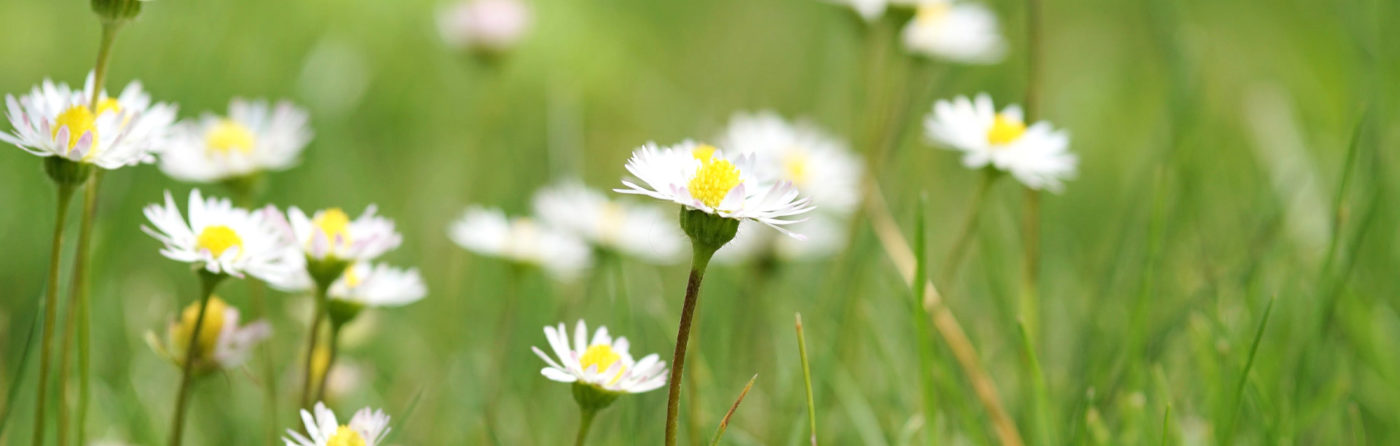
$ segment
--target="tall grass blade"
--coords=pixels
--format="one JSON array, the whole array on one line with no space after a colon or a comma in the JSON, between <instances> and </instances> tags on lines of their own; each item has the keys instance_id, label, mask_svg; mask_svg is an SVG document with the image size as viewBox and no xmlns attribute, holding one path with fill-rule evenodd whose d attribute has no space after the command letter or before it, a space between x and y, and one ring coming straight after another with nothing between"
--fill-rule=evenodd
<instances>
[{"instance_id":1,"label":"tall grass blade","mask_svg":"<svg viewBox=\"0 0 1400 446\"><path fill-rule=\"evenodd\" d=\"M1234 427L1243 398L1246 383L1256 357L1257 351L1270 316L1276 297L1271 297L1262 316L1251 345L1245 366L1237 383L1233 401L1230 408L1230 415L1224 429L1221 433L1221 438L1227 440L1232 436Z\"/></svg>"},{"instance_id":2,"label":"tall grass blade","mask_svg":"<svg viewBox=\"0 0 1400 446\"><path fill-rule=\"evenodd\" d=\"M817 434L817 430L816 411L814 401L814 396L809 361L806 346L802 320L800 313L795 313L795 328L798 341L799 350L802 366L810 430L810 444L814 446L818 445Z\"/></svg>"},{"instance_id":3,"label":"tall grass blade","mask_svg":"<svg viewBox=\"0 0 1400 446\"><path fill-rule=\"evenodd\" d=\"M752 387L758 375L756 374L751 378L723 417L710 444L712 446L718 445L729 424L732 417Z\"/></svg>"}]
</instances>

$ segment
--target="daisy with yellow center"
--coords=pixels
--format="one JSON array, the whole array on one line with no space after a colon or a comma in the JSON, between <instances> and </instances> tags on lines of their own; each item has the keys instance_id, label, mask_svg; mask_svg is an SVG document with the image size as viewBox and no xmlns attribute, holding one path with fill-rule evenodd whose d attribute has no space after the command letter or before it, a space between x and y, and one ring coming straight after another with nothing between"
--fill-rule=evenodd
<instances>
[{"instance_id":1,"label":"daisy with yellow center","mask_svg":"<svg viewBox=\"0 0 1400 446\"><path fill-rule=\"evenodd\" d=\"M937 101L924 123L926 135L929 139L950 149L962 152L964 166L975 169L991 168L1008 173L1031 189L1057 191L1062 188L1063 181L1074 176L1078 159L1069 149L1069 136L1065 131L1054 129L1048 122L1026 123L1020 106L1010 105L997 112L989 95L981 94L974 99L959 97L950 101Z\"/></svg>"},{"instance_id":2,"label":"daisy with yellow center","mask_svg":"<svg viewBox=\"0 0 1400 446\"><path fill-rule=\"evenodd\" d=\"M627 169L637 180L623 179L624 188L616 189L618 193L644 195L681 204L686 208L728 219L757 221L799 238L801 237L785 230L783 226L794 223L793 217L812 210L809 200L798 196L798 191L791 181L758 177L754 156L749 154L731 158L714 146L687 141L664 149L649 143L636 150L627 164Z\"/></svg>"},{"instance_id":3,"label":"daisy with yellow center","mask_svg":"<svg viewBox=\"0 0 1400 446\"><path fill-rule=\"evenodd\" d=\"M307 112L288 101L280 101L274 104L264 100L247 100L235 98L230 103L227 114L223 116L207 113L198 118L183 121L176 126L171 143L162 153L160 167L166 174L179 180L195 182L216 182L251 176L264 172L285 170L297 164L301 153L312 138Z\"/></svg>"},{"instance_id":4,"label":"daisy with yellow center","mask_svg":"<svg viewBox=\"0 0 1400 446\"><path fill-rule=\"evenodd\" d=\"M192 366L195 373L203 374L219 370L229 370L239 366L245 361L254 345L270 336L271 328L265 321L258 321L240 326L240 312L215 295L209 299L198 337L192 337L200 309L197 301L183 308L179 318L171 322L163 341L153 333L147 333L146 340L154 351L177 366L183 366L186 360L186 353L192 351L194 360ZM190 350L191 337L196 339L195 349Z\"/></svg>"},{"instance_id":5,"label":"daisy with yellow center","mask_svg":"<svg viewBox=\"0 0 1400 446\"><path fill-rule=\"evenodd\" d=\"M674 217L655 207L619 200L611 200L600 192L588 188L576 181L567 181L542 189L535 194L533 201L535 212L545 224L584 239L598 249L654 263L674 263L683 252L685 239L676 226Z\"/></svg>"},{"instance_id":6,"label":"daisy with yellow center","mask_svg":"<svg viewBox=\"0 0 1400 446\"><path fill-rule=\"evenodd\" d=\"M1004 56L1006 44L1000 34L997 16L988 8L978 3L949 0L923 0L916 5L915 17L902 30L902 39L906 48L913 53L924 56L944 59L954 62L970 64L987 64L1000 62Z\"/></svg>"},{"instance_id":7,"label":"daisy with yellow center","mask_svg":"<svg viewBox=\"0 0 1400 446\"><path fill-rule=\"evenodd\" d=\"M571 338L563 323L544 327L545 336L553 353L553 358L538 347L532 347L532 351L549 365L540 371L548 379L559 382L584 384L608 393L639 393L654 390L665 384L667 375L664 361L656 354L650 354L635 362L630 353L630 342L624 337L612 338L606 327L599 327L590 338L585 321L579 320Z\"/></svg>"},{"instance_id":8,"label":"daisy with yellow center","mask_svg":"<svg viewBox=\"0 0 1400 446\"><path fill-rule=\"evenodd\" d=\"M317 401L312 411L302 410L301 417L305 426L306 436L292 429L287 430L288 436L284 440L287 446L376 446L382 444L390 431L389 423L390 417L381 410L366 407L356 412L347 424L339 424L336 415L322 403Z\"/></svg>"},{"instance_id":9,"label":"daisy with yellow center","mask_svg":"<svg viewBox=\"0 0 1400 446\"><path fill-rule=\"evenodd\" d=\"M191 192L188 207L188 221L182 216L170 193L166 191L164 204L151 204L143 210L151 225L141 228L163 244L162 254L171 259L193 264L209 273L243 277L248 274L265 281L284 281L295 266L295 257L287 255L284 239L275 222L268 219L266 214L234 207L228 199L204 198L197 189Z\"/></svg>"},{"instance_id":10,"label":"daisy with yellow center","mask_svg":"<svg viewBox=\"0 0 1400 446\"><path fill-rule=\"evenodd\" d=\"M91 107L95 87L93 77L90 73L82 90L75 90L64 84L46 80L23 96L6 95L7 116L14 131L0 134L0 139L39 157L52 157L111 169L155 161L154 152L166 144L176 112L175 106L162 103L153 104L139 82L129 83L118 97L108 97L105 92L97 92L98 101L95 108Z\"/></svg>"},{"instance_id":11,"label":"daisy with yellow center","mask_svg":"<svg viewBox=\"0 0 1400 446\"><path fill-rule=\"evenodd\" d=\"M400 245L403 237L396 231L394 222L387 218L376 215L377 207L370 204L360 216L353 218L340 208L334 207L317 211L309 216L298 207L291 207L284 218L272 207L267 212L277 215L288 238L295 241L298 248L309 261L339 260L352 263L371 260Z\"/></svg>"}]
</instances>

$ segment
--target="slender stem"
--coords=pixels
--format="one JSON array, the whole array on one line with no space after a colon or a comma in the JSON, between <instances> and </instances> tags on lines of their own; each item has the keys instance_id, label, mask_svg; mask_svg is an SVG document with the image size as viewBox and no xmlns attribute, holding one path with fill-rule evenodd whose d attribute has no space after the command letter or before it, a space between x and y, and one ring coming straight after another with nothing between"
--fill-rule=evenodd
<instances>
[{"instance_id":1,"label":"slender stem","mask_svg":"<svg viewBox=\"0 0 1400 446\"><path fill-rule=\"evenodd\" d=\"M1035 339L1039 339L1039 292L1038 283L1040 260L1040 192L1026 187L1024 199L1024 211L1022 225L1024 252L1022 271L1022 281L1019 306L1021 317L1026 329Z\"/></svg>"},{"instance_id":2,"label":"slender stem","mask_svg":"<svg viewBox=\"0 0 1400 446\"><path fill-rule=\"evenodd\" d=\"M675 446L677 441L677 433L681 384L688 340L699 294L701 283L709 262L717 248L696 243L692 243L693 259L678 329L677 339L672 364L672 371L669 380L665 442L666 446Z\"/></svg>"},{"instance_id":3,"label":"slender stem","mask_svg":"<svg viewBox=\"0 0 1400 446\"><path fill-rule=\"evenodd\" d=\"M221 274L213 274L201 269L200 274L202 289L199 310L187 343L187 347L182 362L182 377L177 396L171 429L169 446L179 446L182 442L183 428L190 388L193 378L194 363L203 352L198 352L199 336L204 324L208 303L218 282L225 276Z\"/></svg>"},{"instance_id":4,"label":"slender stem","mask_svg":"<svg viewBox=\"0 0 1400 446\"><path fill-rule=\"evenodd\" d=\"M928 445L935 445L938 441L936 429L936 402L934 366L934 349L928 309L924 305L930 296L927 289L921 285L927 281L928 263L926 218L927 200L926 195L921 195L917 209L914 239L915 263L911 309L916 336L915 347L918 351L920 383L925 424L925 438Z\"/></svg>"},{"instance_id":5,"label":"slender stem","mask_svg":"<svg viewBox=\"0 0 1400 446\"><path fill-rule=\"evenodd\" d=\"M92 96L90 99L90 107L95 113L104 86L110 58L110 51L116 35L122 22L116 21L104 21L102 27L102 34L99 49L94 67L94 88Z\"/></svg>"},{"instance_id":6,"label":"slender stem","mask_svg":"<svg viewBox=\"0 0 1400 446\"><path fill-rule=\"evenodd\" d=\"M315 299L315 307L312 319L309 324L308 340L305 359L305 365L301 405L302 409L308 409L315 403L311 400L314 381L313 367L316 347L319 339L320 323L325 317L327 302L327 287L318 284Z\"/></svg>"},{"instance_id":7,"label":"slender stem","mask_svg":"<svg viewBox=\"0 0 1400 446\"><path fill-rule=\"evenodd\" d=\"M264 342L258 345L258 351L261 361L261 369L264 394L264 405L267 445L276 445L279 441L279 425L277 413L277 383L273 362L272 343ZM265 289L261 281L251 280L247 282L250 300L251 320L262 319L267 313L265 299ZM231 189L242 207L249 209L254 208L254 194L251 187L236 187Z\"/></svg>"},{"instance_id":8,"label":"slender stem","mask_svg":"<svg viewBox=\"0 0 1400 446\"><path fill-rule=\"evenodd\" d=\"M1042 68L1042 50L1043 36L1041 24L1042 9L1040 0L1026 0L1027 28L1027 82L1025 104L1026 122L1034 122L1039 113L1040 93L1040 75Z\"/></svg>"},{"instance_id":9,"label":"slender stem","mask_svg":"<svg viewBox=\"0 0 1400 446\"><path fill-rule=\"evenodd\" d=\"M52 348L53 326L55 322L58 290L60 259L64 226L74 189L74 185L60 184L57 187L57 202L56 217L52 241L46 293L42 303L44 316L41 343L40 374L38 378L33 439L32 445L41 446L44 442L48 378L50 365L50 352Z\"/></svg>"},{"instance_id":10,"label":"slender stem","mask_svg":"<svg viewBox=\"0 0 1400 446\"><path fill-rule=\"evenodd\" d=\"M99 169L85 185L80 228L70 282L69 305L65 313L64 332L60 347L61 353L57 385L59 406L57 439L60 446L67 445L68 429L68 385L72 356L70 352L76 331L78 339L80 378L80 398L77 417L78 444L83 444L83 431L88 391L88 356L89 348L87 308L89 304L87 282L91 238L96 212L98 184L102 175Z\"/></svg>"},{"instance_id":11,"label":"slender stem","mask_svg":"<svg viewBox=\"0 0 1400 446\"><path fill-rule=\"evenodd\" d=\"M999 175L995 170L986 170L982 180L974 191L970 204L956 239L944 263L939 282L948 287L954 279L964 258L970 242L975 232L988 191Z\"/></svg>"},{"instance_id":12,"label":"slender stem","mask_svg":"<svg viewBox=\"0 0 1400 446\"><path fill-rule=\"evenodd\" d=\"M342 326L332 322L328 344L329 353L326 365L319 377L319 382L317 386L315 396L317 401L321 401L325 396L325 391L329 377L333 368L338 355L338 339Z\"/></svg>"},{"instance_id":13,"label":"slender stem","mask_svg":"<svg viewBox=\"0 0 1400 446\"><path fill-rule=\"evenodd\" d=\"M795 315L795 328L798 341L799 351L802 367L806 400L808 412L810 435L810 445L817 446L818 442L817 437L817 422L810 368L806 346L805 337L800 312Z\"/></svg>"},{"instance_id":14,"label":"slender stem","mask_svg":"<svg viewBox=\"0 0 1400 446\"><path fill-rule=\"evenodd\" d=\"M597 409L593 409L581 408L580 415L580 423L575 442L575 446L582 446L586 443L586 439L590 431L591 426L598 411Z\"/></svg>"}]
</instances>

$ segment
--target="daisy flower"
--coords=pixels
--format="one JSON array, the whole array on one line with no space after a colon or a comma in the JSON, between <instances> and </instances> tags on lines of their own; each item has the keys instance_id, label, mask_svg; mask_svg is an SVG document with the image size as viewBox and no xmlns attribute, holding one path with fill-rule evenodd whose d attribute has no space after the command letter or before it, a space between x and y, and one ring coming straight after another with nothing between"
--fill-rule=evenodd
<instances>
[{"instance_id":1,"label":"daisy flower","mask_svg":"<svg viewBox=\"0 0 1400 446\"><path fill-rule=\"evenodd\" d=\"M643 195L680 204L689 209L732 220L755 220L797 238L802 237L781 227L797 222L791 218L813 209L808 198L799 198L797 190L790 181L779 181L768 184L758 178L753 154L747 154L732 158L713 146L686 141L671 147L661 148L649 143L637 149L626 165L627 169L638 181L623 179L624 188L614 190L619 193Z\"/></svg>"},{"instance_id":2,"label":"daisy flower","mask_svg":"<svg viewBox=\"0 0 1400 446\"><path fill-rule=\"evenodd\" d=\"M769 110L753 114L741 113L734 115L725 131L718 139L720 145L734 153L753 154L756 158L760 177L777 178L791 182L803 196L809 197L814 205L824 210L849 212L858 202L857 192L863 166L861 160L851 152L845 144L813 125L806 123L791 123Z\"/></svg>"},{"instance_id":3,"label":"daisy flower","mask_svg":"<svg viewBox=\"0 0 1400 446\"><path fill-rule=\"evenodd\" d=\"M610 200L603 194L587 188L577 182L566 182L538 191L534 198L534 210L542 221L551 226L578 236L598 247L653 262L669 263L677 259L684 248L685 237L676 229L675 217L666 214L657 208Z\"/></svg>"},{"instance_id":4,"label":"daisy flower","mask_svg":"<svg viewBox=\"0 0 1400 446\"><path fill-rule=\"evenodd\" d=\"M346 269L342 276L331 285L327 293L331 299L345 301L363 306L378 307L403 306L418 301L426 295L427 291L424 281L416 268L402 269L381 263L360 262Z\"/></svg>"},{"instance_id":5,"label":"daisy flower","mask_svg":"<svg viewBox=\"0 0 1400 446\"><path fill-rule=\"evenodd\" d=\"M903 44L912 52L926 56L942 58L961 63L986 64L999 62L1004 56L1005 44L999 32L997 18L991 10L981 4L956 2L952 0L924 0L917 5L914 19L909 22L902 31Z\"/></svg>"},{"instance_id":6,"label":"daisy flower","mask_svg":"<svg viewBox=\"0 0 1400 446\"><path fill-rule=\"evenodd\" d=\"M160 168L168 175L179 180L205 183L244 177L267 171L285 170L295 165L312 136L306 111L287 101L281 101L272 106L265 100L250 101L236 98L230 103L226 117L206 112L201 118L182 121L175 128L169 145L162 150Z\"/></svg>"},{"instance_id":7,"label":"daisy flower","mask_svg":"<svg viewBox=\"0 0 1400 446\"><path fill-rule=\"evenodd\" d=\"M533 18L530 8L521 0L470 0L456 3L441 9L438 13L437 21L441 38L451 47L493 52L503 52L512 48L525 36L532 24Z\"/></svg>"},{"instance_id":8,"label":"daisy flower","mask_svg":"<svg viewBox=\"0 0 1400 446\"><path fill-rule=\"evenodd\" d=\"M1008 172L1029 188L1059 191L1064 180L1075 176L1077 157L1068 151L1069 137L1065 131L1053 129L1049 123L1039 122L1029 126L1024 122L1022 110L1014 104L996 112L991 97L984 93L973 99L959 97L951 101L938 101L924 121L926 134L931 140L962 152L964 166L976 169L990 166L998 170Z\"/></svg>"},{"instance_id":9,"label":"daisy flower","mask_svg":"<svg viewBox=\"0 0 1400 446\"><path fill-rule=\"evenodd\" d=\"M320 210L309 216L296 206L291 207L285 217L272 206L266 209L272 220L279 222L286 236L293 240L305 258L311 261L335 260L353 262L371 260L399 246L403 237L396 231L394 222L387 218L376 215L377 207L370 204L360 216L353 219L339 207Z\"/></svg>"},{"instance_id":10,"label":"daisy flower","mask_svg":"<svg viewBox=\"0 0 1400 446\"><path fill-rule=\"evenodd\" d=\"M170 192L166 190L164 204L150 204L143 210L151 225L141 227L144 231L164 244L161 254L171 259L189 263L210 273L225 274L242 278L245 273L267 282L281 282L294 268L295 257L287 255L286 242L276 223L266 218L266 214L234 207L228 199L204 198L197 189L191 191L188 207L188 221L182 216Z\"/></svg>"},{"instance_id":11,"label":"daisy flower","mask_svg":"<svg viewBox=\"0 0 1400 446\"><path fill-rule=\"evenodd\" d=\"M101 91L96 109L89 107L95 85L93 75L89 74L81 91L72 90L68 85L47 80L19 98L6 94L7 116L14 130L10 133L0 133L0 140L15 145L29 153L42 157L54 157L110 169L155 161L152 152L163 145L176 112L175 106L163 103L153 104L139 82L132 81L114 98Z\"/></svg>"},{"instance_id":12,"label":"daisy flower","mask_svg":"<svg viewBox=\"0 0 1400 446\"><path fill-rule=\"evenodd\" d=\"M308 435L304 436L292 429L288 429L288 437L284 439L286 446L376 446L381 444L391 429L389 425L390 418L383 410L364 408L356 412L347 424L339 424L335 414L322 403L317 401L312 412L303 409L300 413Z\"/></svg>"},{"instance_id":13,"label":"daisy flower","mask_svg":"<svg viewBox=\"0 0 1400 446\"><path fill-rule=\"evenodd\" d=\"M576 326L571 340L562 321L557 327L545 326L544 332L554 357L548 355L537 347L532 347L532 351L549 365L541 370L541 374L550 380L566 383L580 383L615 394L645 392L659 388L666 383L668 376L665 362L660 360L658 354L650 354L635 362L629 352L630 344L625 337L611 338L606 327L600 326L590 339L585 321L580 320Z\"/></svg>"},{"instance_id":14,"label":"daisy flower","mask_svg":"<svg viewBox=\"0 0 1400 446\"><path fill-rule=\"evenodd\" d=\"M270 336L272 328L264 321L258 321L239 327L240 312L215 295L209 301L196 343L193 371L207 372L235 368L243 363L254 345ZM153 333L147 332L147 342L159 355L179 366L183 366L199 311L200 303L194 302L183 309L180 317L169 324L166 337L163 342Z\"/></svg>"},{"instance_id":15,"label":"daisy flower","mask_svg":"<svg viewBox=\"0 0 1400 446\"><path fill-rule=\"evenodd\" d=\"M449 237L460 246L478 254L499 257L523 264L541 267L558 278L569 279L576 277L592 263L592 255L587 245L581 240L569 234L538 223L532 219L523 217L507 218L501 210L471 207L449 227Z\"/></svg>"}]
</instances>

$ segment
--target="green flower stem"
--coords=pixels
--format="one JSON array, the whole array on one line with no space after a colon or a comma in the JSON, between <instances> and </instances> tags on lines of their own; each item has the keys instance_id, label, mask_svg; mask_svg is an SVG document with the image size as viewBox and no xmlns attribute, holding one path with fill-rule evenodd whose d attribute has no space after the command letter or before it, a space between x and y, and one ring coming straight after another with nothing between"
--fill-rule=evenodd
<instances>
[{"instance_id":1,"label":"green flower stem","mask_svg":"<svg viewBox=\"0 0 1400 446\"><path fill-rule=\"evenodd\" d=\"M808 357L802 320L800 313L795 313L795 329L798 342L799 354L801 361L810 433L809 441L812 446L817 446L818 442L817 437L817 420L812 381L811 379L810 364ZM749 384L752 385L752 379Z\"/></svg>"},{"instance_id":2,"label":"green flower stem","mask_svg":"<svg viewBox=\"0 0 1400 446\"><path fill-rule=\"evenodd\" d=\"M193 378L194 362L202 352L197 351L199 336L203 326L209 300L218 284L225 276L224 274L211 273L201 268L199 275L202 287L200 305L182 362L182 377L178 392L172 421L169 445L178 446L182 443L183 425L189 397L189 391Z\"/></svg>"},{"instance_id":3,"label":"green flower stem","mask_svg":"<svg viewBox=\"0 0 1400 446\"><path fill-rule=\"evenodd\" d=\"M325 317L327 302L327 286L322 286L318 284L315 299L315 309L309 325L308 340L305 359L305 366L301 404L302 409L309 409L314 403L311 399L314 380L313 368L315 352L319 336L321 322Z\"/></svg>"},{"instance_id":4,"label":"green flower stem","mask_svg":"<svg viewBox=\"0 0 1400 446\"><path fill-rule=\"evenodd\" d=\"M702 280L710 260L719 247L693 241L693 259L679 325L669 384L665 440L666 446L676 446L677 434L681 383L688 340Z\"/></svg>"},{"instance_id":5,"label":"green flower stem","mask_svg":"<svg viewBox=\"0 0 1400 446\"><path fill-rule=\"evenodd\" d=\"M40 370L38 380L32 445L39 446L44 445L47 391L50 362L50 352L52 347L53 327L56 318L56 314L60 261L63 233L69 205L75 188L75 184L59 182L57 186L57 202L56 217L50 254L49 271L46 286L46 294L42 303L43 313Z\"/></svg>"},{"instance_id":6,"label":"green flower stem","mask_svg":"<svg viewBox=\"0 0 1400 446\"><path fill-rule=\"evenodd\" d=\"M67 396L72 344L75 332L77 336L80 395L77 416L77 444L83 444L85 420L88 399L89 329L88 273L92 231L96 213L98 187L102 173L100 169L92 174L84 189L83 210L70 283L69 305L65 314L65 328L62 341L58 383L58 399L60 406L58 417L58 445L67 445L68 425Z\"/></svg>"},{"instance_id":7,"label":"green flower stem","mask_svg":"<svg viewBox=\"0 0 1400 446\"><path fill-rule=\"evenodd\" d=\"M991 187L1000 176L999 172L989 169L984 172L982 180L975 190L968 210L957 237L943 265L939 283L950 287L965 256L969 244L976 229L987 194Z\"/></svg>"},{"instance_id":8,"label":"green flower stem","mask_svg":"<svg viewBox=\"0 0 1400 446\"><path fill-rule=\"evenodd\" d=\"M338 355L338 342L339 336L343 324L331 323L330 337L328 342L329 354L325 368L319 376L319 382L316 388L315 399L319 401L325 398L325 393L328 380Z\"/></svg>"},{"instance_id":9,"label":"green flower stem","mask_svg":"<svg viewBox=\"0 0 1400 446\"><path fill-rule=\"evenodd\" d=\"M582 446L586 443L586 439L590 431L591 426L599 409L582 408L580 410L580 423L575 442L575 446Z\"/></svg>"}]
</instances>

